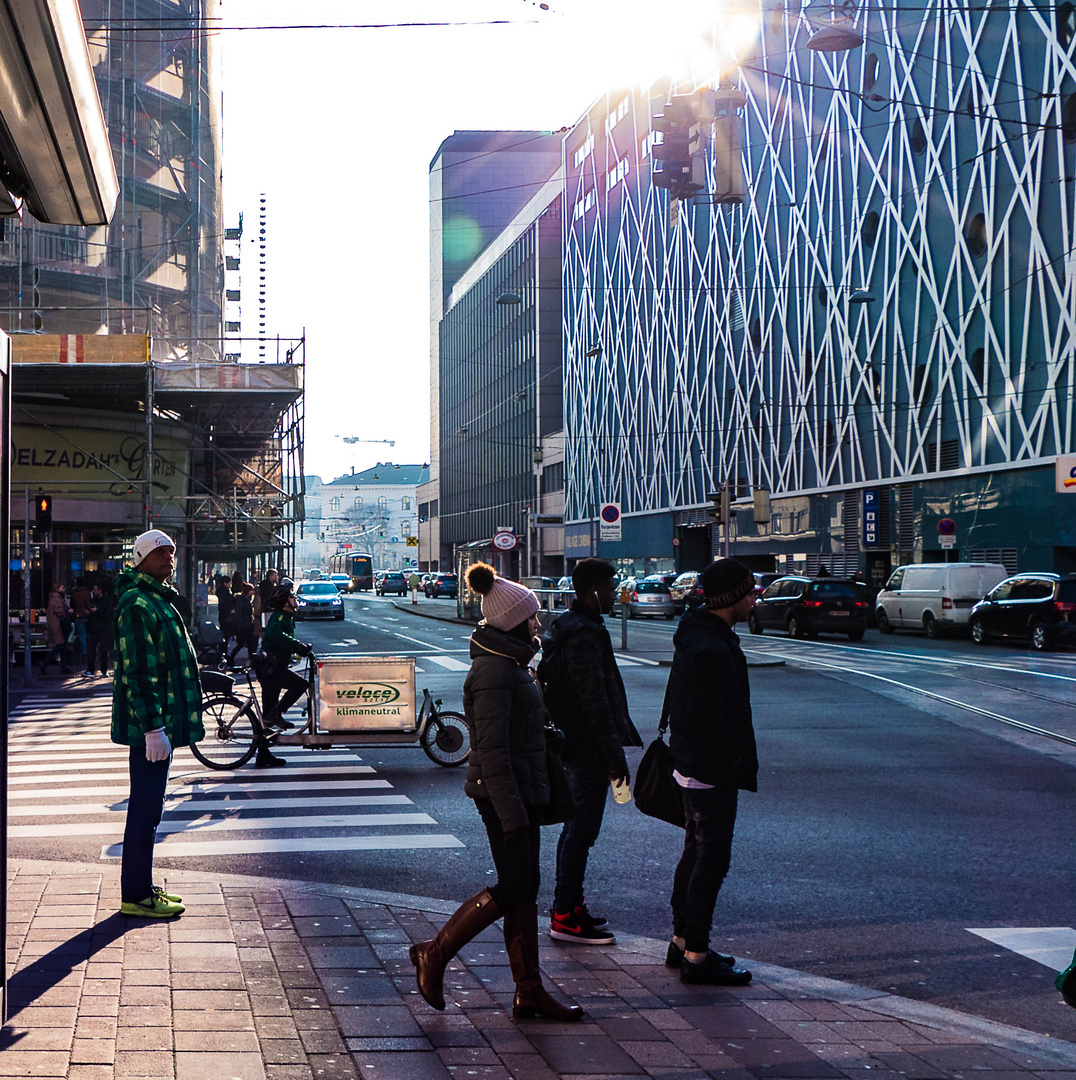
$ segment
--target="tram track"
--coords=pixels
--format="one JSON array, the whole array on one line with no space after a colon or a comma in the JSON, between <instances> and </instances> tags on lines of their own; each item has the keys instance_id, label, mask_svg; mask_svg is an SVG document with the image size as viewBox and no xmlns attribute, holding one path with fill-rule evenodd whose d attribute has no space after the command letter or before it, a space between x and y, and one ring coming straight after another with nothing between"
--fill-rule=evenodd
<instances>
[{"instance_id":1,"label":"tram track","mask_svg":"<svg viewBox=\"0 0 1076 1080\"><path fill-rule=\"evenodd\" d=\"M1076 747L1076 738L1035 725L922 687L850 664L830 663L823 659L810 656L806 651L781 652L779 647L758 650L787 662L807 664L815 667L874 680L962 710L1027 733ZM949 657L926 657L894 651L883 652L833 645L832 648L849 650L874 659L987 668L991 670L1003 670L1024 675L1053 678L1076 683L1076 678L1052 673L1030 672L1023 668L992 665ZM1030 690L1000 684L989 680L982 680L979 685L986 685L1068 708L1076 708L1076 703L1049 697ZM971 682L970 676L956 676Z\"/></svg>"}]
</instances>

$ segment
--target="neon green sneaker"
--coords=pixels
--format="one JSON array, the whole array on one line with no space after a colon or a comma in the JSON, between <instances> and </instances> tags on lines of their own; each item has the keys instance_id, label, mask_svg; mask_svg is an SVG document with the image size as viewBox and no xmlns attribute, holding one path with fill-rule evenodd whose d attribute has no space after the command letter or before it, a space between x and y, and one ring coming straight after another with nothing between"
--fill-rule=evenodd
<instances>
[{"instance_id":1,"label":"neon green sneaker","mask_svg":"<svg viewBox=\"0 0 1076 1080\"><path fill-rule=\"evenodd\" d=\"M122 902L120 910L122 914L139 917L158 918L170 918L181 914L186 910L182 904L173 903L155 894L154 894L139 902Z\"/></svg>"},{"instance_id":2,"label":"neon green sneaker","mask_svg":"<svg viewBox=\"0 0 1076 1080\"><path fill-rule=\"evenodd\" d=\"M178 895L168 893L158 886L153 886L152 889L153 896L157 898L173 904L182 904L182 897Z\"/></svg>"}]
</instances>

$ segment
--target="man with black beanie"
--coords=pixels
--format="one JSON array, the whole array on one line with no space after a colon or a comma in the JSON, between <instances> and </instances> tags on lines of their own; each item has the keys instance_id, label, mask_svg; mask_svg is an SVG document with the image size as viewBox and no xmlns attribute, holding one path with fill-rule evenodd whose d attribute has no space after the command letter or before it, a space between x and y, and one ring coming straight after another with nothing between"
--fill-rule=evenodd
<instances>
[{"instance_id":1,"label":"man with black beanie","mask_svg":"<svg viewBox=\"0 0 1076 1080\"><path fill-rule=\"evenodd\" d=\"M702 573L703 604L685 614L674 636L674 658L667 691L674 776L682 791L685 814L684 850L674 874L672 898L673 934L665 964L678 968L683 983L718 985L746 985L752 973L735 965L734 958L709 949L709 939L718 893L729 868L739 789L757 791L758 762L751 713L747 663L733 627L747 616L755 600L753 571L740 562L727 558L711 563Z\"/></svg>"}]
</instances>

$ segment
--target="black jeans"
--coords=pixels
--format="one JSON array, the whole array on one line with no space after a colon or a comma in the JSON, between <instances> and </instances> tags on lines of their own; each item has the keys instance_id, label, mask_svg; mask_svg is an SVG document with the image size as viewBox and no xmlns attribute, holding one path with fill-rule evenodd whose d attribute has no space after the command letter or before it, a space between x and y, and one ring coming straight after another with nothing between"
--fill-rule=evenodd
<instances>
[{"instance_id":1,"label":"black jeans","mask_svg":"<svg viewBox=\"0 0 1076 1080\"><path fill-rule=\"evenodd\" d=\"M171 758L156 762L148 762L144 745L130 747L129 758L130 789L123 842L121 869L121 902L138 903L151 895L153 883L152 877L155 830L161 821Z\"/></svg>"},{"instance_id":2,"label":"black jeans","mask_svg":"<svg viewBox=\"0 0 1076 1080\"><path fill-rule=\"evenodd\" d=\"M109 669L111 656L112 630L108 628L103 630L90 628L88 632L88 642L86 662L86 669L92 671L99 666L102 675Z\"/></svg>"},{"instance_id":3,"label":"black jeans","mask_svg":"<svg viewBox=\"0 0 1076 1080\"><path fill-rule=\"evenodd\" d=\"M706 953L718 894L730 866L732 842L737 809L737 788L691 789L683 788L682 792L686 823L683 852L675 871L671 903L673 915L673 935L684 938L686 951Z\"/></svg>"},{"instance_id":4,"label":"black jeans","mask_svg":"<svg viewBox=\"0 0 1076 1080\"><path fill-rule=\"evenodd\" d=\"M290 670L285 662L273 669L273 673L261 679L263 714L268 714L271 709L278 707L282 716L309 688L308 682L297 673ZM282 702L280 696L282 691L286 691Z\"/></svg>"},{"instance_id":5,"label":"black jeans","mask_svg":"<svg viewBox=\"0 0 1076 1080\"><path fill-rule=\"evenodd\" d=\"M557 844L554 907L557 912L568 913L584 902L584 879L590 849L598 838L602 824L609 786L608 771L600 753L594 752L564 762L576 809L575 815L564 824Z\"/></svg>"},{"instance_id":6,"label":"black jeans","mask_svg":"<svg viewBox=\"0 0 1076 1080\"><path fill-rule=\"evenodd\" d=\"M532 822L521 834L511 833L507 842L498 816L490 800L476 798L475 802L485 827L498 879L489 891L501 912L505 914L521 904L530 904L536 901L540 885L540 827Z\"/></svg>"}]
</instances>

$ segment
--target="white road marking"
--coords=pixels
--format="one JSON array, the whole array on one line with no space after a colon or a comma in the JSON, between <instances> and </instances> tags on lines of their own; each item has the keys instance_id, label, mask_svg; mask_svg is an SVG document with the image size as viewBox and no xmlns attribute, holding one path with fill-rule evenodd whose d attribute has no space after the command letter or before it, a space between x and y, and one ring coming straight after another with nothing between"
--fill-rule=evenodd
<instances>
[{"instance_id":1,"label":"white road marking","mask_svg":"<svg viewBox=\"0 0 1076 1080\"><path fill-rule=\"evenodd\" d=\"M166 803L183 801L200 794L210 794L222 790L225 795L249 791L265 792L290 791L308 791L310 786L308 782L291 783L274 779L270 781L261 779L248 782L228 783L225 788L209 782L204 784L193 783L169 791L166 795ZM32 788L9 793L9 799L88 798L96 797L101 798L113 797L116 802L125 802L129 791L129 785L125 784L121 786L102 786L71 788ZM376 779L362 780L333 780L333 792L392 788L388 780ZM62 808L64 804L56 804Z\"/></svg>"},{"instance_id":2,"label":"white road marking","mask_svg":"<svg viewBox=\"0 0 1076 1080\"><path fill-rule=\"evenodd\" d=\"M201 812L288 809L313 809L340 808L343 803L349 806L386 806L412 805L412 800L403 795L351 795L343 800L338 794L330 797L239 799L230 800L226 798L171 800L166 807L168 811ZM8 807L10 817L22 817L106 814L125 807L127 801L125 797L114 804L56 804L44 806Z\"/></svg>"},{"instance_id":3,"label":"white road marking","mask_svg":"<svg viewBox=\"0 0 1076 1080\"><path fill-rule=\"evenodd\" d=\"M970 932L1008 950L1024 956L1054 971L1062 971L1072 963L1076 942L1076 929L1069 927L1039 927L1021 928L1003 927L999 928L965 928Z\"/></svg>"},{"instance_id":4,"label":"white road marking","mask_svg":"<svg viewBox=\"0 0 1076 1080\"><path fill-rule=\"evenodd\" d=\"M428 656L423 658L450 671L469 671L470 665L459 660L453 657L445 656Z\"/></svg>"},{"instance_id":5,"label":"white road marking","mask_svg":"<svg viewBox=\"0 0 1076 1080\"><path fill-rule=\"evenodd\" d=\"M623 654L616 654L616 659L618 664L625 663L629 666L640 665L657 667L661 666L659 662L651 659Z\"/></svg>"},{"instance_id":6,"label":"white road marking","mask_svg":"<svg viewBox=\"0 0 1076 1080\"><path fill-rule=\"evenodd\" d=\"M394 636L421 646L427 649L437 650L439 652L445 651L441 646L414 638L402 633L394 632Z\"/></svg>"},{"instance_id":7,"label":"white road marking","mask_svg":"<svg viewBox=\"0 0 1076 1080\"><path fill-rule=\"evenodd\" d=\"M205 816L188 819L174 819L166 816L156 830L157 837L168 834L185 833L200 835L224 831L260 831L329 828L374 827L438 824L428 813L407 813L323 815L211 819ZM8 835L13 838L74 836L81 835L123 835L124 819L116 813L112 820L100 822L51 823L39 825L9 826Z\"/></svg>"},{"instance_id":8,"label":"white road marking","mask_svg":"<svg viewBox=\"0 0 1076 1080\"><path fill-rule=\"evenodd\" d=\"M435 834L419 835L402 834L389 836L313 837L276 839L246 839L239 841L193 842L185 843L166 839L156 845L159 856L168 858L291 852L382 850L408 850L462 848L464 844L452 835ZM100 856L102 860L122 858L122 843L103 847Z\"/></svg>"}]
</instances>

